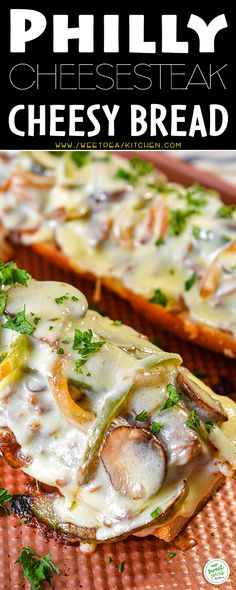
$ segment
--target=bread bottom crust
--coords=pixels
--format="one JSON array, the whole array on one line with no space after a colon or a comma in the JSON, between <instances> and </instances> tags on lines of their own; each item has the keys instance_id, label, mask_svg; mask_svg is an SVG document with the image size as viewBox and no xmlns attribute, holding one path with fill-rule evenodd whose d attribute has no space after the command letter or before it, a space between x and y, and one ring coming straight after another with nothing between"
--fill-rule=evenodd
<instances>
[{"instance_id":1,"label":"bread bottom crust","mask_svg":"<svg viewBox=\"0 0 236 590\"><path fill-rule=\"evenodd\" d=\"M168 311L161 306L151 303L142 296L134 293L122 285L121 281L114 278L104 277L96 277L93 273L84 271L78 267L63 253L51 244L35 243L30 246L32 250L39 254L63 269L72 270L82 278L88 279L92 281L101 280L101 284L124 299L128 300L135 310L140 312L150 320L158 324L159 327L167 330L180 337L198 344L213 351L222 353L232 358L236 358L236 339L229 333L201 324L197 324L192 321L186 311L178 313L172 311Z\"/></svg>"},{"instance_id":2,"label":"bread bottom crust","mask_svg":"<svg viewBox=\"0 0 236 590\"><path fill-rule=\"evenodd\" d=\"M171 521L157 528L155 532L155 536L167 542L172 541L187 525L191 521L194 516L198 514L204 506L220 488L225 482L226 478L221 474L217 474L212 484L205 494L198 503L193 513L190 517L186 516L182 516L181 514L176 514Z\"/></svg>"}]
</instances>

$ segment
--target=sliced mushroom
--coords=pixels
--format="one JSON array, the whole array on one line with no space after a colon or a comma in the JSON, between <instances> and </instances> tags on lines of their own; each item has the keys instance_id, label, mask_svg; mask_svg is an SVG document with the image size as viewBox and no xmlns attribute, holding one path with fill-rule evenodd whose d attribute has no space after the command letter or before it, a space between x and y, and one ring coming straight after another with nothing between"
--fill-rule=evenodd
<instances>
[{"instance_id":1,"label":"sliced mushroom","mask_svg":"<svg viewBox=\"0 0 236 590\"><path fill-rule=\"evenodd\" d=\"M190 429L186 424L188 413L185 408L180 406L180 403L178 409L174 407L161 413L160 417L158 417L158 421L163 425L162 429L158 432L158 438L165 447L167 454L168 462L169 466L176 466L178 467L186 465L201 453L202 447L201 442L196 432Z\"/></svg>"},{"instance_id":2,"label":"sliced mushroom","mask_svg":"<svg viewBox=\"0 0 236 590\"><path fill-rule=\"evenodd\" d=\"M20 444L17 441L12 431L8 428L0 428L0 453L4 458L9 465L14 468L21 468L26 466L30 464L32 460L31 457L27 457L23 455Z\"/></svg>"},{"instance_id":3,"label":"sliced mushroom","mask_svg":"<svg viewBox=\"0 0 236 590\"><path fill-rule=\"evenodd\" d=\"M182 392L189 402L190 407L198 410L199 416L204 420L212 420L215 422L220 422L224 421L228 419L220 403L209 395L207 391L196 382L188 369L179 366L178 371L179 373L177 378L177 382Z\"/></svg>"},{"instance_id":4,"label":"sliced mushroom","mask_svg":"<svg viewBox=\"0 0 236 590\"><path fill-rule=\"evenodd\" d=\"M101 451L100 456L104 466L109 476L114 489L121 494L134 499L145 497L149 497L155 494L161 486L166 474L166 459L165 452L161 444L153 435L141 428L125 426L119 426L108 433Z\"/></svg>"}]
</instances>

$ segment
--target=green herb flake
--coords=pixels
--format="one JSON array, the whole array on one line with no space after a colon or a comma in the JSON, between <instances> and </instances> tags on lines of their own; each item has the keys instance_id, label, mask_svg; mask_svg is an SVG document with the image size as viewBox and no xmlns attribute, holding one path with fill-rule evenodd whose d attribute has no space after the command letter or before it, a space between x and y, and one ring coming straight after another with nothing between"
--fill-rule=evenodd
<instances>
[{"instance_id":1,"label":"green herb flake","mask_svg":"<svg viewBox=\"0 0 236 590\"><path fill-rule=\"evenodd\" d=\"M116 326L120 326L124 323L120 320L114 320L113 322L112 320L112 325Z\"/></svg>"},{"instance_id":2,"label":"green herb flake","mask_svg":"<svg viewBox=\"0 0 236 590\"><path fill-rule=\"evenodd\" d=\"M173 559L176 555L176 553L174 552L168 552L168 555L169 559Z\"/></svg>"},{"instance_id":3,"label":"green herb flake","mask_svg":"<svg viewBox=\"0 0 236 590\"><path fill-rule=\"evenodd\" d=\"M156 247L157 246L160 246L165 244L165 241L163 237L159 237L155 242Z\"/></svg>"},{"instance_id":4,"label":"green herb flake","mask_svg":"<svg viewBox=\"0 0 236 590\"><path fill-rule=\"evenodd\" d=\"M73 302L75 302L79 301L79 298L74 295L71 297L71 298Z\"/></svg>"},{"instance_id":5,"label":"green herb flake","mask_svg":"<svg viewBox=\"0 0 236 590\"><path fill-rule=\"evenodd\" d=\"M22 269L18 269L15 263L11 261L6 263L0 262L0 285L11 285L20 284L25 286L30 278L30 276L26 271Z\"/></svg>"},{"instance_id":6,"label":"green herb flake","mask_svg":"<svg viewBox=\"0 0 236 590\"><path fill-rule=\"evenodd\" d=\"M0 511L4 511L6 515L10 513L9 509L7 505L10 501L12 498L13 497L9 494L8 490L2 487L0 487Z\"/></svg>"},{"instance_id":7,"label":"green herb flake","mask_svg":"<svg viewBox=\"0 0 236 590\"><path fill-rule=\"evenodd\" d=\"M137 181L137 176L131 172L125 169L121 168L116 171L114 178L127 181L128 182L132 185L135 185Z\"/></svg>"},{"instance_id":8,"label":"green herb flake","mask_svg":"<svg viewBox=\"0 0 236 590\"><path fill-rule=\"evenodd\" d=\"M19 563L21 566L24 575L29 582L31 590L41 590L44 581L50 584L53 573L59 574L59 569L55 566L51 560L51 553L49 553L43 557L33 551L28 545L27 547L23 547L19 556L15 563Z\"/></svg>"},{"instance_id":9,"label":"green herb flake","mask_svg":"<svg viewBox=\"0 0 236 590\"><path fill-rule=\"evenodd\" d=\"M8 316L6 322L3 327L7 329L9 329L13 330L22 334L31 335L34 331L36 327L31 324L26 318L25 313L25 307L24 305L24 309L20 312L14 316Z\"/></svg>"},{"instance_id":10,"label":"green herb flake","mask_svg":"<svg viewBox=\"0 0 236 590\"><path fill-rule=\"evenodd\" d=\"M194 209L188 209L184 210L180 209L176 209L171 211L170 219L169 224L169 235L172 236L179 236L183 231L185 229L187 218L194 214L196 214L196 210Z\"/></svg>"},{"instance_id":11,"label":"green herb flake","mask_svg":"<svg viewBox=\"0 0 236 590\"><path fill-rule=\"evenodd\" d=\"M135 420L138 421L143 422L147 422L149 420L149 416L147 412L145 411L147 410L142 410L140 413L135 416Z\"/></svg>"},{"instance_id":12,"label":"green herb flake","mask_svg":"<svg viewBox=\"0 0 236 590\"><path fill-rule=\"evenodd\" d=\"M113 560L111 556L108 556L106 559L106 563L112 563L113 561Z\"/></svg>"},{"instance_id":13,"label":"green herb flake","mask_svg":"<svg viewBox=\"0 0 236 590\"><path fill-rule=\"evenodd\" d=\"M119 563L118 570L120 574L123 573L125 567L124 562L120 561Z\"/></svg>"},{"instance_id":14,"label":"green herb flake","mask_svg":"<svg viewBox=\"0 0 236 590\"><path fill-rule=\"evenodd\" d=\"M215 427L215 422L213 420L209 420L205 422L205 428L208 434L210 434Z\"/></svg>"},{"instance_id":15,"label":"green herb flake","mask_svg":"<svg viewBox=\"0 0 236 590\"><path fill-rule=\"evenodd\" d=\"M218 217L223 218L232 218L234 212L236 208L234 205L222 205L217 211L216 213Z\"/></svg>"},{"instance_id":16,"label":"green herb flake","mask_svg":"<svg viewBox=\"0 0 236 590\"><path fill-rule=\"evenodd\" d=\"M154 169L154 164L150 162L147 162L138 157L137 157L130 159L130 166L137 172L138 176L144 176L150 174Z\"/></svg>"},{"instance_id":17,"label":"green herb flake","mask_svg":"<svg viewBox=\"0 0 236 590\"><path fill-rule=\"evenodd\" d=\"M60 305L60 304L64 303L62 302L69 299L68 295L64 295L56 298L55 299L56 304Z\"/></svg>"},{"instance_id":18,"label":"green herb flake","mask_svg":"<svg viewBox=\"0 0 236 590\"><path fill-rule=\"evenodd\" d=\"M80 368L90 357L92 355L98 351L105 344L105 340L103 340L92 342L93 334L92 329L87 329L89 330L83 332L79 329L75 329L74 336L73 346L73 350L76 350L80 356L80 358L76 360L75 367L75 372L80 372Z\"/></svg>"},{"instance_id":19,"label":"green herb flake","mask_svg":"<svg viewBox=\"0 0 236 590\"><path fill-rule=\"evenodd\" d=\"M50 331L54 329L54 326L50 325L48 328L49 332Z\"/></svg>"},{"instance_id":20,"label":"green herb flake","mask_svg":"<svg viewBox=\"0 0 236 590\"><path fill-rule=\"evenodd\" d=\"M161 513L161 509L162 508L158 507L153 511L151 512L150 516L154 519L158 517Z\"/></svg>"},{"instance_id":21,"label":"green herb flake","mask_svg":"<svg viewBox=\"0 0 236 590\"><path fill-rule=\"evenodd\" d=\"M172 407L178 403L180 399L180 394L177 390L176 386L172 384L168 384L167 386L167 390L168 398L165 403L161 410L162 411L168 409Z\"/></svg>"},{"instance_id":22,"label":"green herb flake","mask_svg":"<svg viewBox=\"0 0 236 590\"><path fill-rule=\"evenodd\" d=\"M64 349L61 347L59 347L56 352L57 352L58 355L60 355L64 354Z\"/></svg>"},{"instance_id":23,"label":"green herb flake","mask_svg":"<svg viewBox=\"0 0 236 590\"><path fill-rule=\"evenodd\" d=\"M40 317L34 317L34 321L33 319L35 325L36 327L41 319Z\"/></svg>"},{"instance_id":24,"label":"green herb flake","mask_svg":"<svg viewBox=\"0 0 236 590\"><path fill-rule=\"evenodd\" d=\"M7 292L5 291L0 291L0 313L1 315L4 311L6 306L7 296Z\"/></svg>"},{"instance_id":25,"label":"green herb flake","mask_svg":"<svg viewBox=\"0 0 236 590\"><path fill-rule=\"evenodd\" d=\"M90 152L88 151L71 151L70 154L70 156L72 160L76 165L77 167L81 167L85 165L87 162L89 158Z\"/></svg>"},{"instance_id":26,"label":"green herb flake","mask_svg":"<svg viewBox=\"0 0 236 590\"><path fill-rule=\"evenodd\" d=\"M207 199L205 195L205 191L204 188L199 185L196 184L194 185L188 189L186 189L185 197L188 204L189 205L191 205L195 207L202 207L206 205L207 203Z\"/></svg>"},{"instance_id":27,"label":"green herb flake","mask_svg":"<svg viewBox=\"0 0 236 590\"><path fill-rule=\"evenodd\" d=\"M66 339L62 340L62 343L65 344L69 344L70 342L70 340L69 339Z\"/></svg>"},{"instance_id":28,"label":"green herb flake","mask_svg":"<svg viewBox=\"0 0 236 590\"><path fill-rule=\"evenodd\" d=\"M153 434L157 433L162 429L164 425L163 424L159 422L153 421L151 425L151 433L153 433Z\"/></svg>"},{"instance_id":29,"label":"green herb flake","mask_svg":"<svg viewBox=\"0 0 236 590\"><path fill-rule=\"evenodd\" d=\"M190 411L187 419L186 424L188 426L192 429L196 431L198 431L200 428L201 427L200 420L195 410L191 410L193 411Z\"/></svg>"},{"instance_id":30,"label":"green herb flake","mask_svg":"<svg viewBox=\"0 0 236 590\"><path fill-rule=\"evenodd\" d=\"M187 291L191 290L191 289L195 283L197 279L197 276L195 272L193 272L191 276L186 280L184 285L185 289L185 291Z\"/></svg>"},{"instance_id":31,"label":"green herb flake","mask_svg":"<svg viewBox=\"0 0 236 590\"><path fill-rule=\"evenodd\" d=\"M149 300L149 302L160 305L163 307L167 307L168 303L168 298L159 287L157 290L156 288L153 295Z\"/></svg>"}]
</instances>

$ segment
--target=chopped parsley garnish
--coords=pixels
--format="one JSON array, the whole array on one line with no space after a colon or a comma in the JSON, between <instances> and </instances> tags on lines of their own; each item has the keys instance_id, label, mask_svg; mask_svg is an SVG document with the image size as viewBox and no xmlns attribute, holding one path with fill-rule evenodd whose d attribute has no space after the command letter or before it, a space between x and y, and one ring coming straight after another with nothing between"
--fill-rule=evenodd
<instances>
[{"instance_id":1,"label":"chopped parsley garnish","mask_svg":"<svg viewBox=\"0 0 236 590\"><path fill-rule=\"evenodd\" d=\"M135 416L135 420L138 421L143 422L147 422L149 420L149 416L147 412L145 411L147 410L142 410L140 413Z\"/></svg>"},{"instance_id":2,"label":"chopped parsley garnish","mask_svg":"<svg viewBox=\"0 0 236 590\"><path fill-rule=\"evenodd\" d=\"M159 287L157 290L156 288L153 295L149 300L149 302L160 305L163 307L167 307L168 303L168 298Z\"/></svg>"},{"instance_id":3,"label":"chopped parsley garnish","mask_svg":"<svg viewBox=\"0 0 236 590\"><path fill-rule=\"evenodd\" d=\"M167 385L167 390L168 398L165 403L161 410L162 411L170 408L177 404L179 401L181 396L180 395L175 386L176 385L170 384Z\"/></svg>"},{"instance_id":4,"label":"chopped parsley garnish","mask_svg":"<svg viewBox=\"0 0 236 590\"><path fill-rule=\"evenodd\" d=\"M79 298L74 295L71 297L71 298L73 302L75 302L79 301Z\"/></svg>"},{"instance_id":5,"label":"chopped parsley garnish","mask_svg":"<svg viewBox=\"0 0 236 590\"><path fill-rule=\"evenodd\" d=\"M158 246L164 245L165 243L165 241L163 237L158 238L155 242L155 245Z\"/></svg>"},{"instance_id":6,"label":"chopped parsley garnish","mask_svg":"<svg viewBox=\"0 0 236 590\"><path fill-rule=\"evenodd\" d=\"M114 320L112 323L112 325L117 326L121 326L123 324L121 320Z\"/></svg>"},{"instance_id":7,"label":"chopped parsley garnish","mask_svg":"<svg viewBox=\"0 0 236 590\"><path fill-rule=\"evenodd\" d=\"M168 555L169 559L173 559L176 555L176 553L174 552L168 552Z\"/></svg>"},{"instance_id":8,"label":"chopped parsley garnish","mask_svg":"<svg viewBox=\"0 0 236 590\"><path fill-rule=\"evenodd\" d=\"M222 205L217 211L217 216L221 218L232 218L234 212L236 208L234 205Z\"/></svg>"},{"instance_id":9,"label":"chopped parsley garnish","mask_svg":"<svg viewBox=\"0 0 236 590\"><path fill-rule=\"evenodd\" d=\"M158 506L155 510L150 513L150 515L153 519L154 518L158 517L161 513L161 508L159 507Z\"/></svg>"},{"instance_id":10,"label":"chopped parsley garnish","mask_svg":"<svg viewBox=\"0 0 236 590\"><path fill-rule=\"evenodd\" d=\"M10 501L12 497L9 493L5 488L0 487L0 510L4 511L6 513L4 514L9 514L10 511L9 510L7 506L7 505Z\"/></svg>"},{"instance_id":11,"label":"chopped parsley garnish","mask_svg":"<svg viewBox=\"0 0 236 590\"><path fill-rule=\"evenodd\" d=\"M70 154L70 156L72 160L77 166L77 167L81 167L86 164L90 154L89 151L71 151Z\"/></svg>"},{"instance_id":12,"label":"chopped parsley garnish","mask_svg":"<svg viewBox=\"0 0 236 590\"><path fill-rule=\"evenodd\" d=\"M69 299L69 297L66 293L65 295L55 298L56 305L57 303L58 305L64 303L62 302Z\"/></svg>"},{"instance_id":13,"label":"chopped parsley garnish","mask_svg":"<svg viewBox=\"0 0 236 590\"><path fill-rule=\"evenodd\" d=\"M159 189L157 190L162 193L166 193L167 194L177 190L176 187L174 188L168 184L160 184L155 187Z\"/></svg>"},{"instance_id":14,"label":"chopped parsley garnish","mask_svg":"<svg viewBox=\"0 0 236 590\"><path fill-rule=\"evenodd\" d=\"M144 176L151 173L153 171L154 167L153 163L144 161L138 157L134 157L136 158L132 158L129 163L130 163L131 167L137 172L138 176Z\"/></svg>"},{"instance_id":15,"label":"chopped parsley garnish","mask_svg":"<svg viewBox=\"0 0 236 590\"><path fill-rule=\"evenodd\" d=\"M48 328L49 332L50 331L54 329L54 326L50 325Z\"/></svg>"},{"instance_id":16,"label":"chopped parsley garnish","mask_svg":"<svg viewBox=\"0 0 236 590\"><path fill-rule=\"evenodd\" d=\"M169 224L169 235L172 236L177 236L181 234L185 228L186 224L187 218L194 214L196 214L196 210L192 209L188 209L184 210L180 209L176 209L171 211L170 219Z\"/></svg>"},{"instance_id":17,"label":"chopped parsley garnish","mask_svg":"<svg viewBox=\"0 0 236 590\"><path fill-rule=\"evenodd\" d=\"M69 339L65 339L61 341L63 342L61 343L65 344L69 344L70 340Z\"/></svg>"},{"instance_id":18,"label":"chopped parsley garnish","mask_svg":"<svg viewBox=\"0 0 236 590\"><path fill-rule=\"evenodd\" d=\"M36 327L37 326L34 326L26 319L25 314L25 307L24 305L24 309L20 312L14 316L8 316L6 322L3 327L9 329L13 330L22 334L31 335L34 331Z\"/></svg>"},{"instance_id":19,"label":"chopped parsley garnish","mask_svg":"<svg viewBox=\"0 0 236 590\"><path fill-rule=\"evenodd\" d=\"M19 563L21 566L24 575L30 584L31 590L41 590L43 582L47 581L50 585L53 573L59 574L59 569L55 566L51 560L51 553L49 553L43 557L33 551L28 545L27 547L23 547L19 556L15 563Z\"/></svg>"},{"instance_id":20,"label":"chopped parsley garnish","mask_svg":"<svg viewBox=\"0 0 236 590\"><path fill-rule=\"evenodd\" d=\"M190 277L186 280L184 285L185 287L185 291L189 291L195 283L197 279L197 276L195 272L193 272L191 276L192 277Z\"/></svg>"},{"instance_id":21,"label":"chopped parsley garnish","mask_svg":"<svg viewBox=\"0 0 236 590\"><path fill-rule=\"evenodd\" d=\"M6 263L0 262L0 286L10 286L18 284L27 285L27 282L30 276L25 270L17 268L15 262L8 262ZM7 292L4 291L0 291L0 315L4 312L6 306L7 298Z\"/></svg>"},{"instance_id":22,"label":"chopped parsley garnish","mask_svg":"<svg viewBox=\"0 0 236 590\"><path fill-rule=\"evenodd\" d=\"M201 427L200 420L195 410L191 410L193 411L190 411L187 419L186 424L188 426L192 429L196 431L198 431L200 428Z\"/></svg>"},{"instance_id":23,"label":"chopped parsley garnish","mask_svg":"<svg viewBox=\"0 0 236 590\"><path fill-rule=\"evenodd\" d=\"M73 350L75 350L80 354L80 358L76 360L75 367L75 371L78 372L80 371L80 367L95 353L105 344L105 340L103 340L92 342L93 334L92 329L87 329L89 330L83 332L79 329L75 329L74 336L73 346Z\"/></svg>"},{"instance_id":24,"label":"chopped parsley garnish","mask_svg":"<svg viewBox=\"0 0 236 590\"><path fill-rule=\"evenodd\" d=\"M205 428L208 434L211 433L211 432L214 428L215 426L215 422L213 420L209 420L205 422Z\"/></svg>"},{"instance_id":25,"label":"chopped parsley garnish","mask_svg":"<svg viewBox=\"0 0 236 590\"><path fill-rule=\"evenodd\" d=\"M13 285L17 284L26 285L28 280L29 280L30 276L25 270L17 268L15 263L11 261L6 263L0 262L0 284L3 285Z\"/></svg>"},{"instance_id":26,"label":"chopped parsley garnish","mask_svg":"<svg viewBox=\"0 0 236 590\"><path fill-rule=\"evenodd\" d=\"M152 163L143 161L141 158L135 157L130 160L129 163L133 171L130 171L124 168L120 168L115 172L115 178L124 180L128 181L131 185L136 185L137 181L138 181L139 177L147 175L154 170L154 166Z\"/></svg>"},{"instance_id":27,"label":"chopped parsley garnish","mask_svg":"<svg viewBox=\"0 0 236 590\"><path fill-rule=\"evenodd\" d=\"M131 172L125 169L121 168L117 170L117 171L115 174L115 178L118 179L125 180L130 183L130 184L135 185L137 181L137 176Z\"/></svg>"},{"instance_id":28,"label":"chopped parsley garnish","mask_svg":"<svg viewBox=\"0 0 236 590\"><path fill-rule=\"evenodd\" d=\"M190 205L191 205L195 207L201 207L206 205L207 203L207 199L205 195L203 196L199 196L200 194L204 194L205 192L203 188L199 185L193 185L191 188L187 189L185 195L184 195L189 206Z\"/></svg>"},{"instance_id":29,"label":"chopped parsley garnish","mask_svg":"<svg viewBox=\"0 0 236 590\"><path fill-rule=\"evenodd\" d=\"M34 321L33 319L35 325L36 327L41 319L40 317L34 317Z\"/></svg>"},{"instance_id":30,"label":"chopped parsley garnish","mask_svg":"<svg viewBox=\"0 0 236 590\"><path fill-rule=\"evenodd\" d=\"M193 370L193 374L198 378L201 379L207 376L207 373L206 372L196 368L197 369Z\"/></svg>"},{"instance_id":31,"label":"chopped parsley garnish","mask_svg":"<svg viewBox=\"0 0 236 590\"><path fill-rule=\"evenodd\" d=\"M163 424L159 422L153 421L151 425L151 433L153 433L153 434L157 433L162 429L164 425Z\"/></svg>"},{"instance_id":32,"label":"chopped parsley garnish","mask_svg":"<svg viewBox=\"0 0 236 590\"><path fill-rule=\"evenodd\" d=\"M118 569L119 573L123 573L125 567L124 562L120 561L119 564Z\"/></svg>"},{"instance_id":33,"label":"chopped parsley garnish","mask_svg":"<svg viewBox=\"0 0 236 590\"><path fill-rule=\"evenodd\" d=\"M0 291L0 313L1 315L4 311L6 306L7 296L7 292L5 291Z\"/></svg>"},{"instance_id":34,"label":"chopped parsley garnish","mask_svg":"<svg viewBox=\"0 0 236 590\"><path fill-rule=\"evenodd\" d=\"M64 354L64 349L61 347L59 347L56 352L57 352L58 355L60 355Z\"/></svg>"},{"instance_id":35,"label":"chopped parsley garnish","mask_svg":"<svg viewBox=\"0 0 236 590\"><path fill-rule=\"evenodd\" d=\"M113 561L113 560L111 556L108 556L106 559L106 563L112 563Z\"/></svg>"}]
</instances>

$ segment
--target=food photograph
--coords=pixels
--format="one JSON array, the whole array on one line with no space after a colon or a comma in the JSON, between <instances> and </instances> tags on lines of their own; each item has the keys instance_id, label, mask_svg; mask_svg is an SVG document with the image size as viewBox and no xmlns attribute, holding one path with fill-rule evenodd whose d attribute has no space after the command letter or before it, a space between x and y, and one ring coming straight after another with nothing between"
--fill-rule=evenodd
<instances>
[{"instance_id":1,"label":"food photograph","mask_svg":"<svg viewBox=\"0 0 236 590\"><path fill-rule=\"evenodd\" d=\"M0 361L0 589L39 590L43 589L126 590L173 589L206 590L221 585L226 590L236 589L236 372L236 151L87 151L59 150L12 151L0 151L0 312L1 316Z\"/></svg>"}]
</instances>

